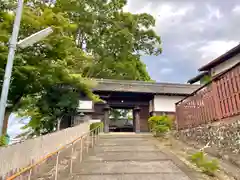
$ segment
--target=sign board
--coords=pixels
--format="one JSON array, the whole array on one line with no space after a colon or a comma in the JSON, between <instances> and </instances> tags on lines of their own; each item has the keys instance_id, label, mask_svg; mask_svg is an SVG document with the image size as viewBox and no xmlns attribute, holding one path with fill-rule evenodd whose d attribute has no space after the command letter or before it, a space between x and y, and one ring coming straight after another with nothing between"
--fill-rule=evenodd
<instances>
[{"instance_id":1,"label":"sign board","mask_svg":"<svg viewBox=\"0 0 240 180\"><path fill-rule=\"evenodd\" d=\"M93 108L93 102L91 101L83 100L79 100L79 102L78 109L81 110L92 110Z\"/></svg>"}]
</instances>

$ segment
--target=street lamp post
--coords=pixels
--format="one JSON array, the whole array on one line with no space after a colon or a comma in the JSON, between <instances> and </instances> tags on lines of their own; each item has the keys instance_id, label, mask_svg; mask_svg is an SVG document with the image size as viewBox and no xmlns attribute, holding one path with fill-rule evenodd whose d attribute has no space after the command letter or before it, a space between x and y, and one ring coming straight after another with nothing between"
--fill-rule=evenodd
<instances>
[{"instance_id":1,"label":"street lamp post","mask_svg":"<svg viewBox=\"0 0 240 180\"><path fill-rule=\"evenodd\" d=\"M33 34L30 36L18 42L17 41L20 25L24 0L18 0L18 7L16 12L16 16L14 22L12 35L10 41L9 47L9 51L6 68L5 67L5 72L2 89L1 95L0 106L0 136L2 135L3 125L4 121L5 111L7 104L7 99L9 90L10 82L12 71L14 58L16 47L24 48L30 46L46 37L54 31L51 29L53 28L49 27L38 32Z\"/></svg>"},{"instance_id":2,"label":"street lamp post","mask_svg":"<svg viewBox=\"0 0 240 180\"><path fill-rule=\"evenodd\" d=\"M7 65L6 65L4 78L2 88L0 104L0 137L2 134L2 130L5 112L6 107L9 88L12 71L13 63L17 41L19 31L20 23L22 15L23 4L24 0L18 0L18 5L14 22L12 35L10 40L8 57L7 61Z\"/></svg>"}]
</instances>

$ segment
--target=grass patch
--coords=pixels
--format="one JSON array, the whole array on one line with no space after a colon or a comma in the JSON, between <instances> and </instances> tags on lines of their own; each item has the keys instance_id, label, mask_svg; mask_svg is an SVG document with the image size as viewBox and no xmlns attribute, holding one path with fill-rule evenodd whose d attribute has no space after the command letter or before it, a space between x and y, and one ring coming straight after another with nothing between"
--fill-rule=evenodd
<instances>
[{"instance_id":1,"label":"grass patch","mask_svg":"<svg viewBox=\"0 0 240 180\"><path fill-rule=\"evenodd\" d=\"M190 156L190 158L191 162L195 164L196 166L202 170L202 172L210 176L215 176L215 172L219 169L219 164L217 159L209 160L206 158L206 156L203 151L199 151L201 152L198 152Z\"/></svg>"}]
</instances>

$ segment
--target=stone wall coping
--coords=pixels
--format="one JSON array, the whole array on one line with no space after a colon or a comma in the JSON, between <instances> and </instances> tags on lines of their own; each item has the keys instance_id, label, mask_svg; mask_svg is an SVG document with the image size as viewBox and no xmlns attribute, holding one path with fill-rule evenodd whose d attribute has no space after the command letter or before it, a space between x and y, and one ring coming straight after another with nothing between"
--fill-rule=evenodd
<instances>
[{"instance_id":1,"label":"stone wall coping","mask_svg":"<svg viewBox=\"0 0 240 180\"><path fill-rule=\"evenodd\" d=\"M77 126L69 128L42 136L24 141L20 143L5 147L0 148L0 154L1 158L0 163L0 179L8 174L12 174L19 170L19 169L24 168L28 166L34 162L38 161L43 158L49 154L70 143L74 140L80 137L89 131L90 122L85 122Z\"/></svg>"}]
</instances>

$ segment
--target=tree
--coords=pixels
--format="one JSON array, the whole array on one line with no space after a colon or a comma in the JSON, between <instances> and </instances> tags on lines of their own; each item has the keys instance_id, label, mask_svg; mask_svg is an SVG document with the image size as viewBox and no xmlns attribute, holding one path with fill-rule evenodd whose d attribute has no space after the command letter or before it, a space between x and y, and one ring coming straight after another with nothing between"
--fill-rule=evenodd
<instances>
[{"instance_id":1,"label":"tree","mask_svg":"<svg viewBox=\"0 0 240 180\"><path fill-rule=\"evenodd\" d=\"M88 61L89 57L80 49L76 47L74 38L70 37L68 33L75 30L74 24L70 23L67 19L62 16L62 13L55 13L50 9L52 8L44 7L44 9L29 6L25 6L24 9L19 37L21 39L29 35L50 25L54 28L54 33L47 39L32 46L25 49L18 49L16 53L8 99L8 104L13 105L9 110L8 108L7 114L21 107L25 101L21 101L25 97L32 98L43 95L49 88L57 84L65 84L84 92L90 99L97 100L97 97L90 91L91 82L84 79L81 75L81 65ZM2 34L0 48L0 79L3 80L4 70L6 65L8 49L7 48L8 40L11 34L12 24L14 18L14 14L10 13L12 9L8 9L13 6L6 6L7 9L1 9L1 15L0 27ZM5 123L5 129L7 124Z\"/></svg>"},{"instance_id":2,"label":"tree","mask_svg":"<svg viewBox=\"0 0 240 180\"><path fill-rule=\"evenodd\" d=\"M155 24L155 20L151 15L145 14L132 14L127 12L123 12L123 6L126 5L126 0L104 0L100 1L92 0L79 0L75 1L57 0L46 3L46 1L29 0L25 3L20 31L19 39L25 38L33 33L49 26L54 29L54 33L43 41L25 49L18 49L15 58L8 103L13 105L9 111L20 110L20 114L31 116L32 119L28 125L36 135L53 131L57 119L66 114L73 113L73 108L66 108L66 105L61 103L66 100L66 97L73 97L76 92L66 91L59 91L64 94L52 89L55 85L66 85L83 92L86 96L95 101L99 101L98 97L93 94L91 88L96 84L88 78L101 78L139 80L150 81L151 79L147 73L145 65L141 62L140 58L142 54L151 55L158 55L161 51L160 42L160 37L156 35L152 28ZM1 7L0 12L0 79L2 80L6 63L8 47L7 49L8 42L12 29L14 14L11 13L16 6L15 1L8 1L0 0ZM74 99L69 98L70 102L67 106L76 106ZM61 105L55 106L52 102L53 98L56 103Z\"/></svg>"},{"instance_id":3,"label":"tree","mask_svg":"<svg viewBox=\"0 0 240 180\"><path fill-rule=\"evenodd\" d=\"M63 117L69 115L74 115L76 112L76 108L78 105L79 93L76 89L68 88L63 88L58 86L54 86L40 94L42 95L34 98L35 102L31 102L34 100L32 99L27 99L26 97L25 101L30 101L33 106L26 108L22 108L20 112L23 115L29 115L32 117L30 123L25 126L24 129L28 129L30 126L30 131L28 131L28 135L30 136L46 134L55 130ZM23 111L26 110L27 108L27 111ZM29 104L31 103L26 103Z\"/></svg>"},{"instance_id":4,"label":"tree","mask_svg":"<svg viewBox=\"0 0 240 180\"><path fill-rule=\"evenodd\" d=\"M140 54L153 55L157 55L161 53L161 49L160 44L161 44L160 37L156 35L152 28L155 24L154 18L150 15L145 13L141 14L132 14L127 12L123 12L123 8L127 2L126 0L111 0L109 1L105 0L99 1L93 0L75 1L57 0L55 6L54 11L67 12L69 18L78 26L74 35L77 40L77 46L83 49L94 57L88 67L84 71L84 76L88 77L128 79L135 80L143 80L147 81L151 80L147 72L144 64L140 60Z\"/></svg>"},{"instance_id":5,"label":"tree","mask_svg":"<svg viewBox=\"0 0 240 180\"><path fill-rule=\"evenodd\" d=\"M128 119L132 116L129 116L129 112L130 113L133 111L129 109L111 109L110 114L110 118L111 116L113 120L117 120L121 118L126 118Z\"/></svg>"}]
</instances>

